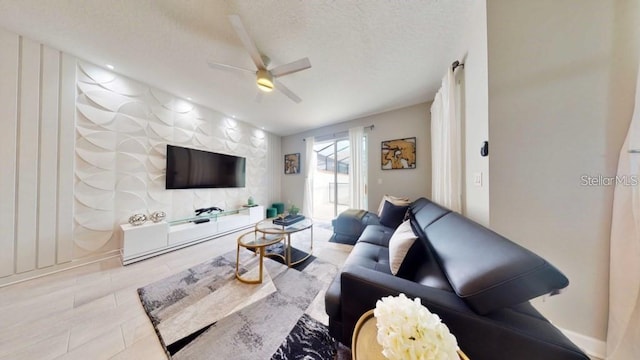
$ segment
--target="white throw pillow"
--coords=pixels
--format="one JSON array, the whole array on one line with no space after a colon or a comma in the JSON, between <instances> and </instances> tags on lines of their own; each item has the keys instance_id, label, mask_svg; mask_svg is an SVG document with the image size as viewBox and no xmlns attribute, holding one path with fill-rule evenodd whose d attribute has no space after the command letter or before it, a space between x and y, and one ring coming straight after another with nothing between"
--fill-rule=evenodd
<instances>
[{"instance_id":1,"label":"white throw pillow","mask_svg":"<svg viewBox=\"0 0 640 360\"><path fill-rule=\"evenodd\" d=\"M388 201L394 205L399 206L406 206L410 205L410 201L408 198L404 197L398 197L390 195L385 194L382 199L379 206L378 211L378 217L381 217L382 215L383 210L385 201Z\"/></svg>"},{"instance_id":2,"label":"white throw pillow","mask_svg":"<svg viewBox=\"0 0 640 360\"><path fill-rule=\"evenodd\" d=\"M390 268L393 275L397 274L403 261L409 250L417 238L411 227L410 220L406 220L396 229L389 241L389 256Z\"/></svg>"}]
</instances>

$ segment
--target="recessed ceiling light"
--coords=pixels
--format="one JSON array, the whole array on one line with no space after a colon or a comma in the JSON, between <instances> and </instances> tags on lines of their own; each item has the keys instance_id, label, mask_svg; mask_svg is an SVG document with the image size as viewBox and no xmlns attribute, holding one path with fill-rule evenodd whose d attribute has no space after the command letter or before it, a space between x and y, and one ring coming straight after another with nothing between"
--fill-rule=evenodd
<instances>
[{"instance_id":1,"label":"recessed ceiling light","mask_svg":"<svg viewBox=\"0 0 640 360\"><path fill-rule=\"evenodd\" d=\"M114 66L110 64L106 64L106 67L111 70L114 70Z\"/></svg>"}]
</instances>

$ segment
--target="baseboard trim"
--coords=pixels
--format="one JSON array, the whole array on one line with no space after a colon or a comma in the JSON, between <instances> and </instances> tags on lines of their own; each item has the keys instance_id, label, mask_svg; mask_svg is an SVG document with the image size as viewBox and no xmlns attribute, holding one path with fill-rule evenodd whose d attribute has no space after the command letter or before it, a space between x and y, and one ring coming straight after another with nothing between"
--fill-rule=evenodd
<instances>
[{"instance_id":1,"label":"baseboard trim","mask_svg":"<svg viewBox=\"0 0 640 360\"><path fill-rule=\"evenodd\" d=\"M590 356L596 357L600 359L606 359L606 342L601 340L577 333L573 331L560 328L558 329L580 348Z\"/></svg>"},{"instance_id":2,"label":"baseboard trim","mask_svg":"<svg viewBox=\"0 0 640 360\"><path fill-rule=\"evenodd\" d=\"M72 269L107 260L116 257L120 257L120 249L89 256L66 263L54 265L46 268L33 270L26 273L10 275L4 278L0 278L0 288L23 282Z\"/></svg>"}]
</instances>

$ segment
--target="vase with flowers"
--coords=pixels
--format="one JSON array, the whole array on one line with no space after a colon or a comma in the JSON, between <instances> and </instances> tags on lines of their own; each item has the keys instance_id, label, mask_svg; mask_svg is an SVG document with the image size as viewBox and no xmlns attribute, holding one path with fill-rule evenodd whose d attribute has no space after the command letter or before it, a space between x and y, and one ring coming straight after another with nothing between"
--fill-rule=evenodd
<instances>
[{"instance_id":1,"label":"vase with flowers","mask_svg":"<svg viewBox=\"0 0 640 360\"><path fill-rule=\"evenodd\" d=\"M377 340L383 349L383 355L390 360L416 360L420 359L451 360L466 359L463 353L459 351L456 338L450 332L447 326L441 322L440 318L422 305L419 298L411 300L401 293L398 297L389 296L377 301L374 313L377 323Z\"/></svg>"}]
</instances>

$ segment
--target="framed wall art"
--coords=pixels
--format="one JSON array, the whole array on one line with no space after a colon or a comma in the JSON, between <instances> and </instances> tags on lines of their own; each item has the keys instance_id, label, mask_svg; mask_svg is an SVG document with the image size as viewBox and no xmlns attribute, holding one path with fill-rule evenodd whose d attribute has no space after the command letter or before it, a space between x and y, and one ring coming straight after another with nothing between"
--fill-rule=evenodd
<instances>
[{"instance_id":1,"label":"framed wall art","mask_svg":"<svg viewBox=\"0 0 640 360\"><path fill-rule=\"evenodd\" d=\"M284 173L287 174L296 174L300 173L300 153L296 153L292 154L286 154L284 157Z\"/></svg>"},{"instance_id":2,"label":"framed wall art","mask_svg":"<svg viewBox=\"0 0 640 360\"><path fill-rule=\"evenodd\" d=\"M416 169L416 137L415 137L400 139L381 141L381 167L383 170L402 169Z\"/></svg>"}]
</instances>

